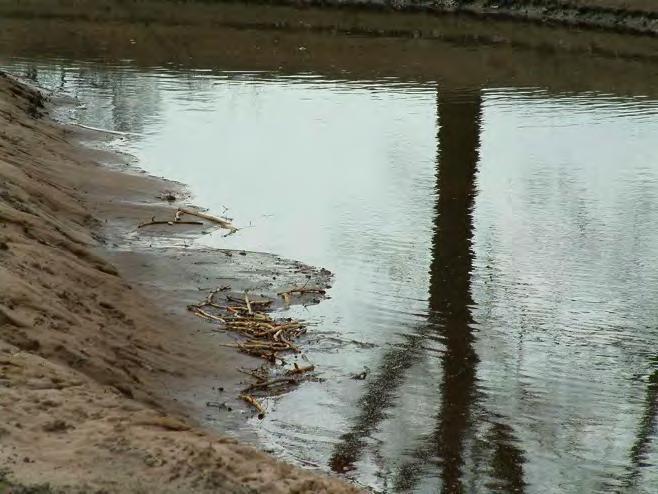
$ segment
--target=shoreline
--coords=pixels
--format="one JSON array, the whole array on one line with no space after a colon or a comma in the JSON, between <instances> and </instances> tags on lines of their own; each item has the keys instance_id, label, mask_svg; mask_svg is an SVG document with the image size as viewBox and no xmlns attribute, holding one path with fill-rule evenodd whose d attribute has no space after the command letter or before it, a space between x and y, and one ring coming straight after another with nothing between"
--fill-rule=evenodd
<instances>
[{"instance_id":1,"label":"shoreline","mask_svg":"<svg viewBox=\"0 0 658 494\"><path fill-rule=\"evenodd\" d=\"M0 279L5 289L0 297L0 418L0 489L18 487L49 489L44 492L141 492L145 489L168 492L359 492L355 486L283 463L235 440L218 435L203 418L206 399L238 400L234 390L240 385L239 366L259 361L219 347L224 336L185 311L186 300L197 301L206 294L198 290L221 284L222 276L243 278L233 289L239 291L261 283L263 274L245 278L255 265L269 275L274 268L282 274L280 283L296 283L303 265L266 254L253 253L229 257L212 250L192 251L174 247L149 253L147 249L112 249L142 219L170 213L172 208L153 198L168 183L154 177L120 171L96 163L110 154L81 147L77 141L86 134L51 121L41 94L0 72L0 119L5 120L0 138ZM245 421L242 413L234 413L234 421ZM207 286L197 284L205 275Z\"/></svg>"},{"instance_id":2,"label":"shoreline","mask_svg":"<svg viewBox=\"0 0 658 494\"><path fill-rule=\"evenodd\" d=\"M399 22L399 28L391 31L401 36L418 36L421 32L408 25L405 16L422 15L433 17L473 18L481 20L508 21L521 24L559 26L575 29L598 30L620 33L629 33L655 37L658 33L658 6L651 4L650 0L465 0L438 0L430 2L423 0L257 0L244 2L221 1L210 4L206 2L195 2L196 8L203 9L207 15L201 22L218 26L244 28L295 27L279 15L270 16L267 10L296 11L301 15L312 10L347 14L349 16L372 13L380 13ZM137 3L125 4L111 0L96 1L84 0L72 4L60 1L45 6L36 0L23 0L19 3L0 4L0 13L7 17L22 18L37 18L106 21L132 20L139 22L168 22L181 23L190 22L185 13L165 0L147 0ZM265 16L244 16L244 10L251 8L260 12ZM235 15L236 10L243 10L242 15ZM302 26L308 28L313 28L313 23ZM375 28L371 34L379 34ZM197 23L199 19L191 21Z\"/></svg>"},{"instance_id":3,"label":"shoreline","mask_svg":"<svg viewBox=\"0 0 658 494\"><path fill-rule=\"evenodd\" d=\"M29 60L38 71L39 60L79 61L120 66L129 60L130 65L142 71L157 67L178 70L220 68L227 71L259 71L287 75L309 70L340 81L348 74L351 79L375 80L381 75L393 76L402 82L440 84L445 90L466 88L485 80L487 85L505 87L510 84L533 87L540 81L551 91L608 90L612 84L621 94L638 92L653 97L657 91L646 83L646 64L654 64L658 58L656 37L621 34L600 30L585 30L507 21L492 22L471 16L439 16L417 13L394 15L383 12L262 5L191 3L184 11L162 0L123 4L110 0L98 6L82 2L73 9L75 16L68 16L66 7L51 18L47 15L52 3L35 10L31 19L3 16L0 43L6 59ZM579 70L563 71L563 64L573 64L576 58ZM473 56L464 57L459 51L473 46ZM8 7L0 2L0 14ZM380 57L383 49L388 56ZM219 42L224 50L216 49Z\"/></svg>"}]
</instances>

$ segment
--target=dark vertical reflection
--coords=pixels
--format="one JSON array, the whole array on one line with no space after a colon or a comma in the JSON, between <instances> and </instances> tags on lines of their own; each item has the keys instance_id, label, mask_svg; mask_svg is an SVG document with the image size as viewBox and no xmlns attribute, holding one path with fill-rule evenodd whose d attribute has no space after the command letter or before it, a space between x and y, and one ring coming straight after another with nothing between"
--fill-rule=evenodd
<instances>
[{"instance_id":1,"label":"dark vertical reflection","mask_svg":"<svg viewBox=\"0 0 658 494\"><path fill-rule=\"evenodd\" d=\"M473 261L472 242L473 226L472 222L481 120L481 95L475 92L441 95L438 106L439 131L438 140L437 199L430 271L429 316L427 323L415 333L406 336L403 345L386 353L378 370L367 384L365 392L358 405L359 412L350 430L341 437L330 460L330 467L337 472L351 471L366 447L367 440L386 418L396 399L399 387L403 384L407 370L418 363L425 342L429 339L440 340L444 347L441 359L443 375L440 385L440 405L436 416L434 429L420 438L418 448L411 453L411 461L401 466L395 480L396 490L411 491L430 466L438 463L442 482L442 493L464 493L463 474L465 443L471 429L471 419L476 398L476 368L478 360L473 347L473 322L470 309L473 303L470 290L470 279ZM492 420L489 440L493 448L491 472L496 488L503 488L511 492L524 491L522 452L516 447L512 429L497 420Z\"/></svg>"},{"instance_id":2,"label":"dark vertical reflection","mask_svg":"<svg viewBox=\"0 0 658 494\"><path fill-rule=\"evenodd\" d=\"M525 485L523 465L525 461L523 453L516 445L517 441L514 435L513 427L499 422L493 422L488 439L489 443L493 445L494 450L493 453L491 473L494 481L488 486L493 492L514 493L520 493L525 491Z\"/></svg>"},{"instance_id":3,"label":"dark vertical reflection","mask_svg":"<svg viewBox=\"0 0 658 494\"><path fill-rule=\"evenodd\" d=\"M471 416L476 393L476 367L478 359L473 348L470 281L473 257L471 246L472 232L472 213L475 194L475 177L477 168L481 117L481 98L478 92L465 94L441 96L438 103L439 132L439 163L437 175L437 200L430 272L430 291L429 295L430 323L445 347L442 357L443 376L440 385L441 404L437 413L435 429L421 440L421 444L412 454L413 460L400 468L395 487L401 490L411 490L429 464L438 461L443 493L463 492L462 476L464 444L471 424Z\"/></svg>"},{"instance_id":4,"label":"dark vertical reflection","mask_svg":"<svg viewBox=\"0 0 658 494\"><path fill-rule=\"evenodd\" d=\"M417 354L421 349L423 341L428 336L428 328L424 328L417 334L407 336L404 344L386 353L378 370L366 384L365 391L357 406L358 412L349 431L341 436L340 440L335 447L329 463L332 470L339 473L353 470L365 447L367 439L387 417L388 411L393 405L396 397L396 392L404 380L406 371L418 362Z\"/></svg>"},{"instance_id":5,"label":"dark vertical reflection","mask_svg":"<svg viewBox=\"0 0 658 494\"><path fill-rule=\"evenodd\" d=\"M637 436L630 453L630 464L629 473L626 480L626 486L630 487L635 485L640 474L641 468L648 465L646 463L646 458L652 439L656 437L658 426L658 358L653 360L653 365L656 369L649 377L647 386L644 410L638 429Z\"/></svg>"},{"instance_id":6,"label":"dark vertical reflection","mask_svg":"<svg viewBox=\"0 0 658 494\"><path fill-rule=\"evenodd\" d=\"M445 347L442 357L443 376L440 385L441 404L437 413L435 430L420 439L418 447L411 454L412 460L400 466L395 483L397 490L411 491L430 465L438 462L443 493L460 493L468 490L463 484L464 453L467 439L472 430L472 420L477 391L476 370L478 359L473 346L473 321L470 308L473 304L470 287L473 261L472 241L473 231L472 214L475 196L475 180L479 154L481 115L481 98L478 92L441 96L438 107L439 129L439 165L437 175L437 202L430 274L430 324ZM523 453L516 447L512 429L485 413L483 418L492 425L487 441L493 448L490 473L494 480L491 487L508 492L523 492L525 486L523 478Z\"/></svg>"},{"instance_id":7,"label":"dark vertical reflection","mask_svg":"<svg viewBox=\"0 0 658 494\"><path fill-rule=\"evenodd\" d=\"M441 405L437 423L436 452L441 464L443 492L462 492L463 443L468 430L476 386L476 371L477 357L473 348L470 281L473 257L471 246L472 232L472 212L475 193L475 175L477 170L481 113L481 96L476 93L453 98L443 98L439 100L438 110L440 126L439 135L439 156L440 164L437 176L438 196L433 245L433 259L430 271L430 295L429 302L433 324L438 328L445 347L442 358L443 376L441 384Z\"/></svg>"},{"instance_id":8,"label":"dark vertical reflection","mask_svg":"<svg viewBox=\"0 0 658 494\"><path fill-rule=\"evenodd\" d=\"M429 323L414 335L408 336L404 345L385 354L380 369L369 383L359 405L360 411L351 430L343 435L329 463L334 471L342 472L352 469L362 453L366 440L385 418L408 369L419 361L415 355L428 337L439 338L445 346L442 361L441 406L438 416L438 430L430 434L432 454L440 457L444 492L457 492L461 490L461 477L463 441L468 428L470 412L475 393L476 356L472 346L470 279L472 260L471 240L472 232L471 216L475 191L475 176L478 157L481 96L477 93L443 96L438 104L439 131L439 155L437 177L437 200L430 272Z\"/></svg>"}]
</instances>

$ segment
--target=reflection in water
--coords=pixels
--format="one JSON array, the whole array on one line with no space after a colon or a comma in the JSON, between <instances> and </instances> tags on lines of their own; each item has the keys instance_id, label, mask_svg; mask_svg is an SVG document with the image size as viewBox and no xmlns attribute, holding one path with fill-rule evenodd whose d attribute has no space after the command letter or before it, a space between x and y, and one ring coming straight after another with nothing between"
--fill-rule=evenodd
<instances>
[{"instance_id":1,"label":"reflection in water","mask_svg":"<svg viewBox=\"0 0 658 494\"><path fill-rule=\"evenodd\" d=\"M337 472L352 470L366 444L366 440L387 417L387 409L394 405L397 389L404 381L406 371L417 362L424 340L430 338L439 340L444 346L441 362L443 372L440 387L440 406L435 419L436 429L421 439L421 444L412 454L412 460L400 466L395 483L398 490L411 491L429 464L438 463L443 493L463 492L462 473L464 462L465 441L470 429L476 395L476 368L478 359L473 347L470 284L473 254L471 246L473 206L474 202L481 116L481 97L478 92L454 94L440 94L438 108L439 129L438 141L437 200L430 270L429 319L426 325L415 334L407 336L405 344L384 356L375 378L369 382L359 404L359 412L349 432L343 435L330 460L331 468ZM522 465L523 455L513 444L512 428L494 421L491 431L491 443L496 447L491 469L499 487L514 492L521 492L524 485Z\"/></svg>"},{"instance_id":2,"label":"reflection in water","mask_svg":"<svg viewBox=\"0 0 658 494\"><path fill-rule=\"evenodd\" d=\"M515 446L512 428L483 414L476 414L474 409L477 396L476 370L478 359L473 347L473 321L470 308L473 304L470 286L470 277L473 261L472 239L473 229L472 223L481 121L481 96L477 93L440 96L438 107L439 123L439 163L437 177L438 196L430 274L430 325L435 328L445 347L441 360L443 372L440 388L441 404L436 416L436 429L421 441L421 446L412 454L415 459L401 466L396 484L400 490L411 490L429 463L437 461L441 472L442 492L451 493L464 492L463 472L467 437L472 434L473 418L481 416L492 423L487 443L493 445L495 452L491 461L491 475L495 481L494 485L506 492L522 492L524 484L522 467L523 455Z\"/></svg>"},{"instance_id":3,"label":"reflection in water","mask_svg":"<svg viewBox=\"0 0 658 494\"><path fill-rule=\"evenodd\" d=\"M443 376L441 384L441 405L437 418L437 427L432 441L441 465L443 492L462 492L463 443L468 432L476 389L476 371L477 357L473 349L472 319L470 309L473 302L470 295L470 274L473 256L471 245L475 174L477 169L481 111L480 94L469 97L439 99L438 111L440 128L439 137L438 197L433 246L433 257L430 272L430 322L436 329L445 346L442 358Z\"/></svg>"},{"instance_id":4,"label":"reflection in water","mask_svg":"<svg viewBox=\"0 0 658 494\"><path fill-rule=\"evenodd\" d=\"M63 92L69 91L70 96L80 99L84 104L74 109L76 121L97 127L123 132L141 133L149 122L162 109L161 90L157 81L132 70L100 71L86 65L80 65L76 67L68 67L64 64L41 66L35 63L28 63L22 71L25 77L49 89Z\"/></svg>"},{"instance_id":5,"label":"reflection in water","mask_svg":"<svg viewBox=\"0 0 658 494\"><path fill-rule=\"evenodd\" d=\"M643 467L650 466L646 463L648 451L651 445L652 438L655 438L658 426L658 357L652 361L652 367L655 369L648 378L647 383L646 395L644 412L641 418L638 429L636 439L631 449L629 472L625 484L626 487L633 487L637 488L637 482Z\"/></svg>"},{"instance_id":6,"label":"reflection in water","mask_svg":"<svg viewBox=\"0 0 658 494\"><path fill-rule=\"evenodd\" d=\"M469 412L474 392L476 356L471 345L469 279L472 255L470 245L472 227L470 218L473 201L480 117L480 96L476 92L470 97L442 97L438 106L439 124L439 153L437 179L437 200L430 272L430 320L417 332L406 336L404 344L384 355L375 377L367 384L365 392L358 405L359 412L349 432L343 435L330 460L331 469L337 472L350 471L360 456L368 438L387 417L387 411L394 403L397 397L396 392L405 379L405 373L418 362L419 352L427 338L437 338L446 346L443 356L444 378L441 388L442 403L440 433L429 439L442 461L444 483L450 485L459 481L461 439L467 426Z\"/></svg>"},{"instance_id":7,"label":"reflection in water","mask_svg":"<svg viewBox=\"0 0 658 494\"><path fill-rule=\"evenodd\" d=\"M421 440L421 446L412 453L414 459L401 467L396 482L397 489L411 490L429 463L438 462L443 493L463 492L462 475L464 460L465 439L470 429L474 401L476 397L476 366L478 360L473 348L470 285L470 273L472 265L472 214L478 156L481 110L481 96L477 93L454 95L440 95L438 107L439 125L439 153L437 177L437 201L430 273L429 307L430 313L429 326L444 345L441 363L443 372L440 387L440 406L435 419L435 430Z\"/></svg>"},{"instance_id":8,"label":"reflection in water","mask_svg":"<svg viewBox=\"0 0 658 494\"><path fill-rule=\"evenodd\" d=\"M510 426L501 422L493 422L488 440L489 444L493 445L494 449L493 457L491 461L492 464L491 475L493 479L489 486L494 492L515 493L520 493L525 492L526 483L524 477L523 465L526 461L522 451L516 445L519 439L515 437L513 428Z\"/></svg>"}]
</instances>

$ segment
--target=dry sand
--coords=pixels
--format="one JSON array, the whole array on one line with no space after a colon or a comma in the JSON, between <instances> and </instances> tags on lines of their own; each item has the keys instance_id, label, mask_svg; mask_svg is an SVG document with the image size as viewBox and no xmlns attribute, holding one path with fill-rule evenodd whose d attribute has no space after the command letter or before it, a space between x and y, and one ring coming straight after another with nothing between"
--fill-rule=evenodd
<instances>
[{"instance_id":1,"label":"dry sand","mask_svg":"<svg viewBox=\"0 0 658 494\"><path fill-rule=\"evenodd\" d=\"M309 268L264 255L230 256L210 251L194 253L172 247L151 255L134 239L135 250L114 252L107 246L130 237L128 233L140 219L170 212L171 207L151 200L164 183L151 177L118 172L95 162L96 155L77 144L78 134L48 119L39 93L0 73L0 473L0 492L310 492L358 492L354 486L293 467L200 426L194 403L202 403L213 382L223 380L229 388L238 385L235 369L245 359L219 350L207 325L184 313L185 302L199 297L196 289L204 278L209 288L221 281L221 272L248 287L250 266L261 266L254 278L283 273L281 284L308 273ZM194 398L181 399L181 389L200 391ZM209 263L215 270L215 277L207 276ZM41 486L39 491L24 487Z\"/></svg>"}]
</instances>

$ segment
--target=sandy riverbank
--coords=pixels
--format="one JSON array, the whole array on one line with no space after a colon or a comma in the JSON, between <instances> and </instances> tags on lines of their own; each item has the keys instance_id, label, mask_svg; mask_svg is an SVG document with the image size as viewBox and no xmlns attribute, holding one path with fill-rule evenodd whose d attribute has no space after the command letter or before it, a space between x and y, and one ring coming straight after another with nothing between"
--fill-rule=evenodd
<instances>
[{"instance_id":1,"label":"sandy riverbank","mask_svg":"<svg viewBox=\"0 0 658 494\"><path fill-rule=\"evenodd\" d=\"M95 162L106 157L77 145L78 134L49 120L40 94L1 74L0 79L0 307L0 492L12 492L8 485L49 486L49 492L354 492L356 488L275 461L269 456L199 427L192 402L201 403L220 381L229 395L238 382L235 369L247 359L220 349L208 325L183 313L186 300L198 300L198 290L221 282L222 276L243 279L244 287L259 280L244 276L256 264L262 276L276 269L283 283L291 283L310 268L265 255L228 256L210 251L194 253L172 248L149 254L147 250L113 251L108 246L131 237L128 233L140 219L165 212L172 208L153 199L164 184L161 180L133 173L122 173ZM176 391L183 389L196 396L192 401Z\"/></svg>"}]
</instances>

